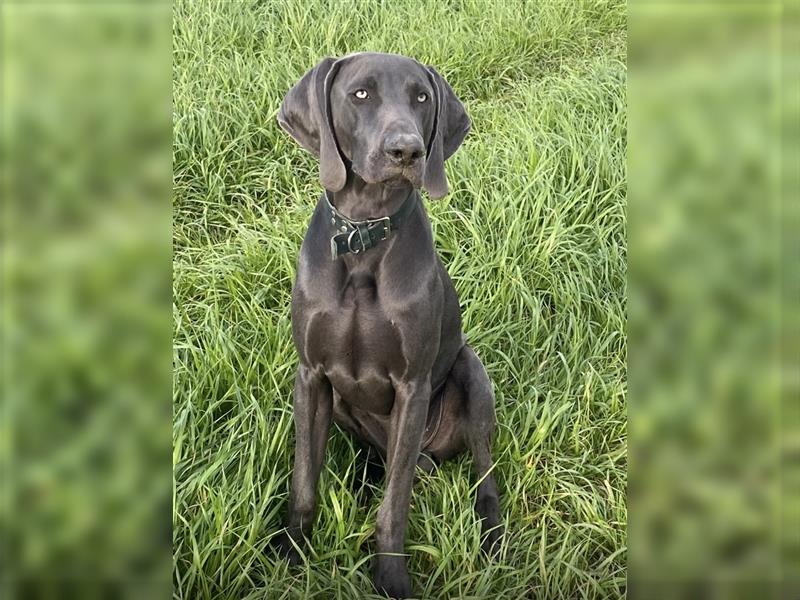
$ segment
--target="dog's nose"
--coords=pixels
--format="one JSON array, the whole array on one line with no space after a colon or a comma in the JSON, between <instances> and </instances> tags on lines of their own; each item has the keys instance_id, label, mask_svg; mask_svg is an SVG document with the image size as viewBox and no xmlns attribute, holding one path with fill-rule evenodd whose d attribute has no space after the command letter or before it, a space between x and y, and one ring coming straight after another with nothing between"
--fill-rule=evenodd
<instances>
[{"instance_id":1,"label":"dog's nose","mask_svg":"<svg viewBox=\"0 0 800 600\"><path fill-rule=\"evenodd\" d=\"M385 138L383 148L388 157L394 162L400 164L409 165L424 156L424 146L421 138L415 134L390 134Z\"/></svg>"}]
</instances>

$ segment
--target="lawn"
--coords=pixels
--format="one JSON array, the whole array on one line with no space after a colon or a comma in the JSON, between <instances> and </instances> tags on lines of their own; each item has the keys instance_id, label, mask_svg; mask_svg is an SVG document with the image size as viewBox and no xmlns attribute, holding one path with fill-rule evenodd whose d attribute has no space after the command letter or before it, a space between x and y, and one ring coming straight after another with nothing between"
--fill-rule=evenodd
<instances>
[{"instance_id":1,"label":"lawn","mask_svg":"<svg viewBox=\"0 0 800 600\"><path fill-rule=\"evenodd\" d=\"M626 64L625 2L594 0L531 2L461 0L216 2L181 0L174 7L174 573L176 598L368 598L371 594L370 555L380 488L371 497L356 486L356 445L334 426L320 485L318 517L306 568L290 569L268 549L269 539L280 529L288 498L293 450L291 397L297 360L290 334L289 304L296 259L305 228L320 191L315 160L279 129L275 117L285 91L321 58L367 49L407 54L436 67L464 102L474 125L463 146L447 164L451 193L440 201L425 200L440 254L459 293L467 339L484 362L495 387L498 425L493 448L507 534L501 557L491 562L480 551L469 455L446 464L432 475L421 475L412 497L407 547L415 592L422 598L618 598L625 595L626 567Z\"/></svg>"}]
</instances>

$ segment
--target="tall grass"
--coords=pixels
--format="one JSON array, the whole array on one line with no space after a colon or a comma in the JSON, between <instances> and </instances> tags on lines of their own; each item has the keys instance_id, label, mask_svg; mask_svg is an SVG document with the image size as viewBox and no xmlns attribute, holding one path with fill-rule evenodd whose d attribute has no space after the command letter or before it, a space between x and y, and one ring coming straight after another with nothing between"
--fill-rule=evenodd
<instances>
[{"instance_id":1,"label":"tall grass","mask_svg":"<svg viewBox=\"0 0 800 600\"><path fill-rule=\"evenodd\" d=\"M485 363L496 391L498 429L493 448L507 534L502 557L492 563L481 554L468 456L457 459L415 484L407 543L415 592L425 598L617 598L625 594L626 553L625 204L626 185L625 10L623 1L578 0L534 2L461 0L221 2L183 0L174 8L174 477L175 597L180 598L370 598L370 555L380 488L371 496L355 487L357 448L334 426L319 489L319 513L306 568L290 569L267 549L268 539L279 530L287 502L293 447L291 397L296 358L290 335L289 302L297 254L307 222L320 191L315 160L280 131L274 119L285 90L321 58L361 50L397 51L436 66L465 102L474 128L447 167L452 194L440 201L426 201L438 248L459 293L467 338Z\"/></svg>"}]
</instances>

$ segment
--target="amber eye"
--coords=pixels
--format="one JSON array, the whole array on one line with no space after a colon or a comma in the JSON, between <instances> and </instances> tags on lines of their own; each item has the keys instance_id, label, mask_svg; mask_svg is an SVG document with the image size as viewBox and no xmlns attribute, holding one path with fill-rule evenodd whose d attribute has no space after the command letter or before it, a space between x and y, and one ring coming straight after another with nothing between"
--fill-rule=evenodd
<instances>
[{"instance_id":1,"label":"amber eye","mask_svg":"<svg viewBox=\"0 0 800 600\"><path fill-rule=\"evenodd\" d=\"M417 96L417 101L420 103L424 103L428 98L428 96L425 92L421 93Z\"/></svg>"},{"instance_id":2,"label":"amber eye","mask_svg":"<svg viewBox=\"0 0 800 600\"><path fill-rule=\"evenodd\" d=\"M365 99L369 98L369 95L367 91L363 89L359 89L355 91L354 96L359 99Z\"/></svg>"}]
</instances>

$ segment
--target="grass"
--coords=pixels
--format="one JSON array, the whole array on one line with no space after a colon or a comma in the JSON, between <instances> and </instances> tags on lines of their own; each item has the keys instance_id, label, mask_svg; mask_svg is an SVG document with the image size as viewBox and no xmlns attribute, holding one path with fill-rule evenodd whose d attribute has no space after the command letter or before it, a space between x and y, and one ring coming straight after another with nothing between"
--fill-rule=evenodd
<instances>
[{"instance_id":1,"label":"grass","mask_svg":"<svg viewBox=\"0 0 800 600\"><path fill-rule=\"evenodd\" d=\"M460 295L466 336L484 362L495 387L498 427L493 448L507 534L502 558L492 563L481 554L468 455L447 464L414 488L407 542L415 592L424 598L616 598L626 595L626 375L625 370L626 22L622 1L494 2L476 0L312 3L286 0L282 2L177 2L174 11L174 570L176 598L371 598L370 554L380 490L368 501L354 488L356 452L353 442L334 426L320 485L318 517L306 568L290 570L265 547L280 527L287 503L293 451L291 391L297 361L290 334L289 301L298 250L319 189L315 161L279 130L274 118L285 91L323 56L366 50L399 52L436 66L462 98L475 124L464 145L447 164L451 194L441 201L426 200L439 251Z\"/></svg>"}]
</instances>

